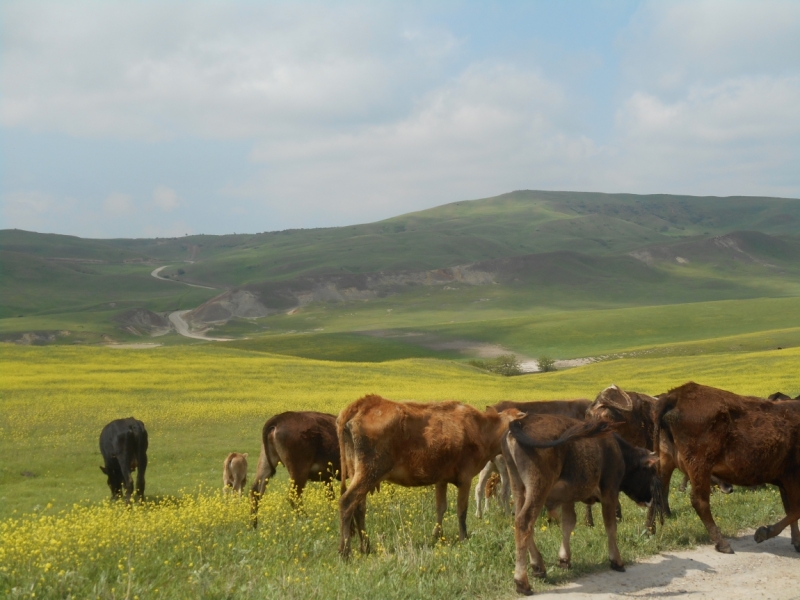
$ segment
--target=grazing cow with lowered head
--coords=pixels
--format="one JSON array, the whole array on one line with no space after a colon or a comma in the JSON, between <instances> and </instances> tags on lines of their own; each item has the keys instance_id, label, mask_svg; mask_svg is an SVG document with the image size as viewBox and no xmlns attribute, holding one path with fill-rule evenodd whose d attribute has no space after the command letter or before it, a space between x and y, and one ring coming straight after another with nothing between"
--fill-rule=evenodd
<instances>
[{"instance_id":1,"label":"grazing cow with lowered head","mask_svg":"<svg viewBox=\"0 0 800 600\"><path fill-rule=\"evenodd\" d=\"M295 412L289 411L272 417L265 424L262 430L262 444L255 478L251 488L252 522L253 527L257 527L257 515L259 499L263 495L268 479L274 476L278 464L283 463L288 471L295 494L290 500L300 499L307 481L333 482L340 469L339 445L336 432L336 417L330 414L310 411Z\"/></svg>"},{"instance_id":2,"label":"grazing cow with lowered head","mask_svg":"<svg viewBox=\"0 0 800 600\"><path fill-rule=\"evenodd\" d=\"M242 491L246 484L248 464L247 461L248 453L241 454L241 453L232 452L225 458L223 469L223 491L238 492L241 497Z\"/></svg>"},{"instance_id":3,"label":"grazing cow with lowered head","mask_svg":"<svg viewBox=\"0 0 800 600\"><path fill-rule=\"evenodd\" d=\"M672 390L658 400L656 411L656 440L665 439L674 446L683 463L692 485L691 502L719 552L733 553L729 544L722 536L711 514L709 499L711 476L715 475L736 485L751 486L768 483L776 485L779 489L787 517L772 525L760 527L754 535L757 543L778 535L787 525L791 525L791 540L796 550L800 551L800 532L797 521L800 516L800 402L773 402L759 398L742 396L726 391L690 382Z\"/></svg>"},{"instance_id":4,"label":"grazing cow with lowered head","mask_svg":"<svg viewBox=\"0 0 800 600\"><path fill-rule=\"evenodd\" d=\"M511 408L515 408L527 414L554 414L583 420L591 401L577 398L576 400L537 401L522 402L504 401L492 406L499 412ZM486 492L486 485L491 475L496 472L500 477L500 491L497 498L504 512L509 515L510 490L506 464L501 453L489 461L479 475L478 481L475 489L476 517L483 518L484 507L488 508L488 496ZM593 520L590 506L586 513L586 523L593 527Z\"/></svg>"},{"instance_id":5,"label":"grazing cow with lowered head","mask_svg":"<svg viewBox=\"0 0 800 600\"><path fill-rule=\"evenodd\" d=\"M611 569L625 571L616 541L616 510L620 490L637 503L647 503L659 508L663 505L663 493L656 466L659 457L647 450L633 446L612 432L614 425L604 421L585 421L550 415L521 416L510 424L508 433L503 439L502 450L508 464L516 508L515 524L516 564L514 579L517 593L532 594L527 571L527 559L529 553L534 576L543 578L546 573L543 559L535 543L533 532L535 522L543 507L549 511L562 506L562 544L559 553L559 567L571 567L570 537L576 523L575 502L601 503L603 519L607 534Z\"/></svg>"},{"instance_id":6,"label":"grazing cow with lowered head","mask_svg":"<svg viewBox=\"0 0 800 600\"><path fill-rule=\"evenodd\" d=\"M361 553L369 552L369 543L365 533L366 495L384 481L408 487L435 485L437 523L433 534L438 539L442 534L442 520L446 507L447 483L458 487L457 506L460 540L467 537L466 522L468 499L472 479L488 461L500 452L500 439L514 415L520 413L514 409L500 414L490 407L484 413L473 407L452 401L428 404L389 401L376 395L368 395L352 403L340 412L337 423L342 461L340 512L340 554L345 558L349 556L351 535L358 530ZM352 479L348 489L346 481L348 476Z\"/></svg>"},{"instance_id":7,"label":"grazing cow with lowered head","mask_svg":"<svg viewBox=\"0 0 800 600\"><path fill-rule=\"evenodd\" d=\"M136 480L136 493L139 500L143 500L145 488L145 474L147 463L148 436L144 424L131 416L130 418L118 419L107 424L101 432L99 440L100 450L104 460L104 466L100 466L101 471L107 475L107 483L111 492L112 500L121 497L123 486L126 492L126 502L130 502L133 491L132 473L138 469Z\"/></svg>"},{"instance_id":8,"label":"grazing cow with lowered head","mask_svg":"<svg viewBox=\"0 0 800 600\"><path fill-rule=\"evenodd\" d=\"M800 395L793 399L789 396L780 392L776 392L772 394L766 398L770 401L783 401L796 400L800 400Z\"/></svg>"}]
</instances>

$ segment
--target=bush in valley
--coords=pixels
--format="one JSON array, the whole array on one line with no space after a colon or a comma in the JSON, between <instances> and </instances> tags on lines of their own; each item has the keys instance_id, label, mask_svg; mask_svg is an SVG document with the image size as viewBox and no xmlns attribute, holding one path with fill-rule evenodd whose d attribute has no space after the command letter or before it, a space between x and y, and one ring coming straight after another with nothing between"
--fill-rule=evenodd
<instances>
[{"instance_id":1,"label":"bush in valley","mask_svg":"<svg viewBox=\"0 0 800 600\"><path fill-rule=\"evenodd\" d=\"M555 360L553 358L546 356L542 356L537 359L538 369L542 372L550 372L556 370L555 364Z\"/></svg>"},{"instance_id":2,"label":"bush in valley","mask_svg":"<svg viewBox=\"0 0 800 600\"><path fill-rule=\"evenodd\" d=\"M494 373L506 376L510 376L519 375L523 373L520 362L514 354L501 355L493 359L487 360L470 360L469 364L478 368Z\"/></svg>"}]
</instances>

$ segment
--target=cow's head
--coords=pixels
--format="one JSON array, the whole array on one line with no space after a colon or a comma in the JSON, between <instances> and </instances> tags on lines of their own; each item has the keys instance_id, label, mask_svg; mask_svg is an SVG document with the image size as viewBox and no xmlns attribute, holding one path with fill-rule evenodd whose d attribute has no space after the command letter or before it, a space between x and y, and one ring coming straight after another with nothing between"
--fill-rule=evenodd
<instances>
[{"instance_id":1,"label":"cow's head","mask_svg":"<svg viewBox=\"0 0 800 600\"><path fill-rule=\"evenodd\" d=\"M100 470L107 476L107 483L111 492L112 499L121 496L123 486L125 483L124 478L116 458L111 459L106 461L105 466L99 466Z\"/></svg>"},{"instance_id":2,"label":"cow's head","mask_svg":"<svg viewBox=\"0 0 800 600\"><path fill-rule=\"evenodd\" d=\"M635 406L633 400L630 395L616 385L612 385L600 392L594 401L587 410L586 415L590 418L612 422L629 421Z\"/></svg>"},{"instance_id":3,"label":"cow's head","mask_svg":"<svg viewBox=\"0 0 800 600\"><path fill-rule=\"evenodd\" d=\"M659 459L658 455L645 449L629 445L622 442L620 445L622 450L626 469L620 490L638 504L643 505L653 506L655 515L663 522L664 509L666 502L663 488L658 473L658 467Z\"/></svg>"}]
</instances>

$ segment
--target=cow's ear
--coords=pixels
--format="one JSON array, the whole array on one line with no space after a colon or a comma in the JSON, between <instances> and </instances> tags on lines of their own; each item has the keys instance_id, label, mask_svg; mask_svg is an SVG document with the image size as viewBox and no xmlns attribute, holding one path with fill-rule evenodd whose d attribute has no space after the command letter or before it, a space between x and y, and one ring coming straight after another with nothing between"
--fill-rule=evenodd
<instances>
[{"instance_id":1,"label":"cow's ear","mask_svg":"<svg viewBox=\"0 0 800 600\"><path fill-rule=\"evenodd\" d=\"M655 453L651 453L644 458L642 462L643 466L647 467L651 467L657 465L659 461L659 455Z\"/></svg>"},{"instance_id":2,"label":"cow's ear","mask_svg":"<svg viewBox=\"0 0 800 600\"><path fill-rule=\"evenodd\" d=\"M493 415L498 414L496 409L492 406L486 406L486 408L485 410L487 414Z\"/></svg>"},{"instance_id":3,"label":"cow's ear","mask_svg":"<svg viewBox=\"0 0 800 600\"><path fill-rule=\"evenodd\" d=\"M108 474L106 468L103 466L101 466L99 467L102 472L107 475Z\"/></svg>"},{"instance_id":4,"label":"cow's ear","mask_svg":"<svg viewBox=\"0 0 800 600\"><path fill-rule=\"evenodd\" d=\"M244 453L243 456L245 458L246 458L250 455L248 453Z\"/></svg>"},{"instance_id":5,"label":"cow's ear","mask_svg":"<svg viewBox=\"0 0 800 600\"><path fill-rule=\"evenodd\" d=\"M527 413L519 411L517 415L515 416L515 420L521 420L527 417Z\"/></svg>"}]
</instances>

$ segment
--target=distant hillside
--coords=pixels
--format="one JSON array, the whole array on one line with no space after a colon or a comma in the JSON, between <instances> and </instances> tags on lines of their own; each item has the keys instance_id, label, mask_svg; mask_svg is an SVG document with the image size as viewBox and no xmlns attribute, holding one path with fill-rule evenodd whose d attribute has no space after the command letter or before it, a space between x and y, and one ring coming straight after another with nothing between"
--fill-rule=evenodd
<instances>
[{"instance_id":1,"label":"distant hillside","mask_svg":"<svg viewBox=\"0 0 800 600\"><path fill-rule=\"evenodd\" d=\"M486 199L457 202L373 223L343 227L215 236L199 235L178 238L90 240L69 236L10 230L0 230L0 332L60 328L58 314L102 314L85 326L141 333L148 328L120 325L114 314L131 309L161 313L190 307L196 324L221 323L232 317L260 318L316 303L359 303L380 299L409 305L420 311L478 310L482 305L504 311L535 307L614 306L794 295L800 279L800 199L749 197L708 197L520 191ZM164 267L159 274L169 282L150 275L156 267ZM447 301L438 299L438 291L447 292ZM184 284L208 286L215 289L194 288Z\"/></svg>"}]
</instances>

